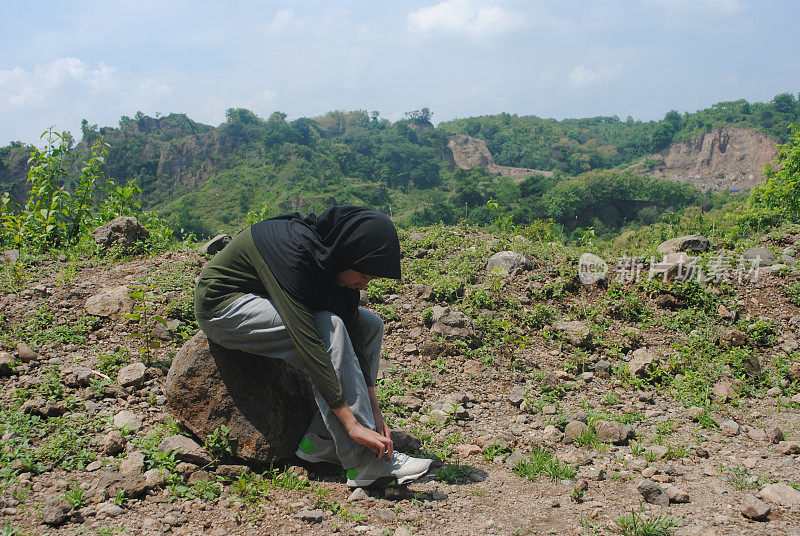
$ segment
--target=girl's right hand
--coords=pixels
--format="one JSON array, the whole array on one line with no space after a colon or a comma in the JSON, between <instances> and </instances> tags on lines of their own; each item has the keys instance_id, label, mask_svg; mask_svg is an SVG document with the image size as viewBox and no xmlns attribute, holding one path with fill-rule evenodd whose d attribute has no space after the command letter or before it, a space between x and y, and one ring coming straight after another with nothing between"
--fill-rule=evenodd
<instances>
[{"instance_id":1,"label":"girl's right hand","mask_svg":"<svg viewBox=\"0 0 800 536\"><path fill-rule=\"evenodd\" d=\"M357 443L366 447L373 452L380 458L387 456L391 456L393 449L393 442L388 438L359 424L348 429L349 436Z\"/></svg>"}]
</instances>

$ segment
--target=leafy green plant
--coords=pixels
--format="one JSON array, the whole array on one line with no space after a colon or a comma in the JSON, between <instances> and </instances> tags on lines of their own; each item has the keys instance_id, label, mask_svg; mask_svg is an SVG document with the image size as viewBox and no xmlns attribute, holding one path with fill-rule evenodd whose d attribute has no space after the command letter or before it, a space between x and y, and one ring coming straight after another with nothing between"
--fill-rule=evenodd
<instances>
[{"instance_id":1,"label":"leafy green plant","mask_svg":"<svg viewBox=\"0 0 800 536\"><path fill-rule=\"evenodd\" d=\"M100 353L95 364L95 369L104 374L110 377L116 377L120 369L131 362L130 358L126 349L120 348L116 352L109 354Z\"/></svg>"},{"instance_id":2,"label":"leafy green plant","mask_svg":"<svg viewBox=\"0 0 800 536\"><path fill-rule=\"evenodd\" d=\"M87 505L87 499L85 490L80 486L73 483L70 487L63 492L62 496L67 503L74 509L80 509Z\"/></svg>"},{"instance_id":3,"label":"leafy green plant","mask_svg":"<svg viewBox=\"0 0 800 536\"><path fill-rule=\"evenodd\" d=\"M506 446L502 446L495 442L491 444L486 446L482 450L482 455L485 460L489 461L493 461L496 457L501 456L507 455L511 453L510 447Z\"/></svg>"},{"instance_id":4,"label":"leafy green plant","mask_svg":"<svg viewBox=\"0 0 800 536\"><path fill-rule=\"evenodd\" d=\"M535 480L543 475L548 477L552 480L570 479L574 479L576 474L575 468L557 459L550 451L536 447L531 454L517 464L513 469L515 473L530 480Z\"/></svg>"},{"instance_id":5,"label":"leafy green plant","mask_svg":"<svg viewBox=\"0 0 800 536\"><path fill-rule=\"evenodd\" d=\"M137 338L141 340L142 344L139 353L145 363L150 365L153 351L160 348L161 344L159 338L155 334L153 330L153 323L156 322L167 328L167 322L165 318L155 313L155 296L150 288L141 285L137 286L131 286L127 295L134 301L133 312L122 317L137 321L141 330L140 332L128 333L125 337Z\"/></svg>"},{"instance_id":6,"label":"leafy green plant","mask_svg":"<svg viewBox=\"0 0 800 536\"><path fill-rule=\"evenodd\" d=\"M633 510L628 514L619 517L615 520L616 526L612 531L623 536L670 536L674 530L674 528L678 526L677 522L667 515L662 513L656 514L650 514L641 509L639 511Z\"/></svg>"},{"instance_id":7,"label":"leafy green plant","mask_svg":"<svg viewBox=\"0 0 800 536\"><path fill-rule=\"evenodd\" d=\"M457 462L453 464L447 464L436 470L435 475L436 479L447 484L457 484L468 481L471 468Z\"/></svg>"},{"instance_id":8,"label":"leafy green plant","mask_svg":"<svg viewBox=\"0 0 800 536\"><path fill-rule=\"evenodd\" d=\"M231 431L227 426L223 424L216 428L212 433L208 435L204 443L204 447L215 462L219 462L233 453L234 446L237 438L233 435Z\"/></svg>"}]
</instances>

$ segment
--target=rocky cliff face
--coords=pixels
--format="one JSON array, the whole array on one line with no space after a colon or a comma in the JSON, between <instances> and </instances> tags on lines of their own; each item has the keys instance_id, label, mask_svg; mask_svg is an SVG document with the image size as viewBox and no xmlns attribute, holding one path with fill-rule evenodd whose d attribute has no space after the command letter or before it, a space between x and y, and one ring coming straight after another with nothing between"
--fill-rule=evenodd
<instances>
[{"instance_id":1,"label":"rocky cliff face","mask_svg":"<svg viewBox=\"0 0 800 536\"><path fill-rule=\"evenodd\" d=\"M494 160L485 142L482 140L465 135L457 135L450 139L448 145L451 151L455 164L462 169L470 169L478 167L486 168L491 173L500 176L515 178L523 178L538 174L550 176L553 172L497 165Z\"/></svg>"},{"instance_id":2,"label":"rocky cliff face","mask_svg":"<svg viewBox=\"0 0 800 536\"><path fill-rule=\"evenodd\" d=\"M761 168L776 157L776 140L756 130L738 127L720 127L700 136L677 142L652 157L660 162L649 169L642 165L639 170L643 173L656 177L694 185L702 189L723 190L748 190L763 179Z\"/></svg>"}]
</instances>

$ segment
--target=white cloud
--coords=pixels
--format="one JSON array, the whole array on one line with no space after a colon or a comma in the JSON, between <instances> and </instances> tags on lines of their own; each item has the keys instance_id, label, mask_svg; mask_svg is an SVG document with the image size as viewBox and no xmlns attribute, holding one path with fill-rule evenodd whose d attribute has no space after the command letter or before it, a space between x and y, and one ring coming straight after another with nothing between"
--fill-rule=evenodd
<instances>
[{"instance_id":1,"label":"white cloud","mask_svg":"<svg viewBox=\"0 0 800 536\"><path fill-rule=\"evenodd\" d=\"M265 31L268 33L277 33L286 29L297 22L298 19L296 13L291 9L282 9L277 11L271 22L266 27Z\"/></svg>"},{"instance_id":2,"label":"white cloud","mask_svg":"<svg viewBox=\"0 0 800 536\"><path fill-rule=\"evenodd\" d=\"M409 28L413 31L420 32L450 31L478 35L506 30L516 24L519 18L515 13L498 6L493 6L488 3L474 0L446 0L435 5L419 8L408 15Z\"/></svg>"},{"instance_id":3,"label":"white cloud","mask_svg":"<svg viewBox=\"0 0 800 536\"><path fill-rule=\"evenodd\" d=\"M78 58L68 57L57 59L45 64L39 64L31 72L19 66L9 70L0 70L0 101L15 106L40 103L45 104L48 100L60 96L67 91L87 91L94 92L101 89L108 89L113 83L114 68L100 62L95 70L90 68Z\"/></svg>"},{"instance_id":4,"label":"white cloud","mask_svg":"<svg viewBox=\"0 0 800 536\"><path fill-rule=\"evenodd\" d=\"M622 66L619 62L612 63L593 66L587 66L582 64L578 65L571 71L567 77L568 82L575 87L579 87L599 82L603 82L612 78L622 70Z\"/></svg>"}]
</instances>

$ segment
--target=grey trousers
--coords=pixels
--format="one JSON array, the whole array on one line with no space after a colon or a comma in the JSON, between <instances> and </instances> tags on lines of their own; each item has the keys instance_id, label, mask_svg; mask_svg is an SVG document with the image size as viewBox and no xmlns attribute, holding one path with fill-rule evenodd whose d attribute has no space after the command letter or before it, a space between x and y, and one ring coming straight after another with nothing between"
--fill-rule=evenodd
<instances>
[{"instance_id":1,"label":"grey trousers","mask_svg":"<svg viewBox=\"0 0 800 536\"><path fill-rule=\"evenodd\" d=\"M210 320L198 320L198 324L210 339L225 347L283 360L296 367L304 369L302 360L271 300L261 296L249 294L239 298ZM339 317L328 311L314 311L314 320L321 339L326 346L347 403L355 417L365 427L375 430L375 424L366 384L362 371L343 321ZM335 445L336 453L345 469L362 466L375 456L370 450L354 441L315 387L314 394L319 410L313 419L308 431L326 438L331 437ZM370 372L373 385L377 379L383 333L383 322L377 315L363 308L359 308L359 318L365 337L367 354L370 358Z\"/></svg>"}]
</instances>

